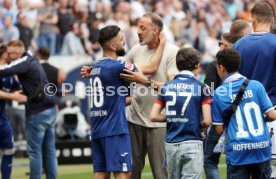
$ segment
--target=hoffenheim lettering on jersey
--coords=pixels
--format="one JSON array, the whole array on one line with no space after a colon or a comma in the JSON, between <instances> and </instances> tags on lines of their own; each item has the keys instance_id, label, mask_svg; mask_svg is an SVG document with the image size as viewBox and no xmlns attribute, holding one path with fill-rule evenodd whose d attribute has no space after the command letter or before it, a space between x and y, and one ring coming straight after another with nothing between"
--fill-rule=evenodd
<instances>
[{"instance_id":1,"label":"hoffenheim lettering on jersey","mask_svg":"<svg viewBox=\"0 0 276 179\"><path fill-rule=\"evenodd\" d=\"M125 99L129 92L122 94L118 93L121 87L125 87L127 90L130 84L124 81L120 77L120 73L122 73L124 69L132 69L133 72L137 69L134 65L120 60L116 61L109 58L105 58L98 61L93 67L91 71L91 85L92 93L90 101L91 105L90 115L92 127L92 138L95 139L114 135L125 134L129 134L125 112Z\"/></svg>"},{"instance_id":2,"label":"hoffenheim lettering on jersey","mask_svg":"<svg viewBox=\"0 0 276 179\"><path fill-rule=\"evenodd\" d=\"M252 150L265 148L270 147L270 140L266 140L268 141L264 141L252 143L236 144L233 145L233 149L234 151L247 150Z\"/></svg>"},{"instance_id":3,"label":"hoffenheim lettering on jersey","mask_svg":"<svg viewBox=\"0 0 276 179\"><path fill-rule=\"evenodd\" d=\"M231 118L228 126L226 126L228 134L228 140L226 154L227 152L227 164L235 165L243 165L263 162L269 160L271 156L271 144L270 135L268 130L266 126L266 122L263 116L264 113L272 108L272 104L268 97L264 88L262 84L255 80L251 80L235 113ZM233 100L236 96L241 86L245 79L243 76L237 79L230 82L224 82L220 88L225 88L227 89L232 88L232 94L220 96L217 90L215 92L213 97L212 108L212 114L213 124L217 124L220 125L224 123L224 119L226 118L227 112L231 105Z\"/></svg>"}]
</instances>

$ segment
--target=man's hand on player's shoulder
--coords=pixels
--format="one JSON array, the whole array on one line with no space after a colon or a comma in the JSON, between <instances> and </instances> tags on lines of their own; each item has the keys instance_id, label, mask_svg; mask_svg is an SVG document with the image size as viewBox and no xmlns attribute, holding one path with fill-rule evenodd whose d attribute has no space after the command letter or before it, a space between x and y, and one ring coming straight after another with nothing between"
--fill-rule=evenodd
<instances>
[{"instance_id":1,"label":"man's hand on player's shoulder","mask_svg":"<svg viewBox=\"0 0 276 179\"><path fill-rule=\"evenodd\" d=\"M83 66L81 69L81 76L82 78L86 78L90 77L90 73L92 69L92 66Z\"/></svg>"},{"instance_id":2,"label":"man's hand on player's shoulder","mask_svg":"<svg viewBox=\"0 0 276 179\"><path fill-rule=\"evenodd\" d=\"M138 72L133 72L129 70L125 69L123 70L124 72L120 74L120 77L124 80L130 82L135 82L141 84L146 84L147 80L147 78L141 71L140 69Z\"/></svg>"}]
</instances>

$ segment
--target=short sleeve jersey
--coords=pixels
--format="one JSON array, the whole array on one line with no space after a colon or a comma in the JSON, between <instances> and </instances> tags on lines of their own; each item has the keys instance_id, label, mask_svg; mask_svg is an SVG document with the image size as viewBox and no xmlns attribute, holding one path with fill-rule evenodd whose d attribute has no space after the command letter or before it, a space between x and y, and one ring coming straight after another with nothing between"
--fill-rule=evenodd
<instances>
[{"instance_id":1,"label":"short sleeve jersey","mask_svg":"<svg viewBox=\"0 0 276 179\"><path fill-rule=\"evenodd\" d=\"M103 58L98 61L93 67L91 74L91 91L92 93L90 102L91 106L90 115L92 127L92 138L95 139L110 136L129 133L125 113L125 97L129 96L130 90L130 84L124 81L120 77L120 73L122 73L124 68L135 72L136 66L131 63L119 60L117 61L110 58Z\"/></svg>"},{"instance_id":2,"label":"short sleeve jersey","mask_svg":"<svg viewBox=\"0 0 276 179\"><path fill-rule=\"evenodd\" d=\"M156 102L162 106L166 106L167 129L166 140L167 143L174 143L191 140L201 140L200 131L200 122L202 119L202 105L211 103L210 91L206 85L194 78L194 76L188 73L180 74L175 76L174 80L168 82L163 86L161 90L161 94Z\"/></svg>"},{"instance_id":3,"label":"short sleeve jersey","mask_svg":"<svg viewBox=\"0 0 276 179\"><path fill-rule=\"evenodd\" d=\"M233 165L243 165L263 162L269 160L271 156L271 142L270 137L263 114L272 109L272 104L267 95L263 85L257 81L251 80L247 87L236 111L231 117L228 127L225 121L228 109L230 108L245 78L243 77L230 82L225 82L215 91L212 103L212 117L214 125L224 125L228 133L228 140L226 152L227 158L227 163Z\"/></svg>"}]
</instances>

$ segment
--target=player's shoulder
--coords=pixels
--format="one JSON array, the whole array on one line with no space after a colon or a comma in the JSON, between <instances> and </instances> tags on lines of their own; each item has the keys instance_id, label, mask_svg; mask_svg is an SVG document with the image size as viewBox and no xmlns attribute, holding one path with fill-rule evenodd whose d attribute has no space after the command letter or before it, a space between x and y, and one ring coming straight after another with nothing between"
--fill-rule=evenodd
<instances>
[{"instance_id":1,"label":"player's shoulder","mask_svg":"<svg viewBox=\"0 0 276 179\"><path fill-rule=\"evenodd\" d=\"M135 65L132 63L128 61L126 61L123 59L118 59L116 64L119 68L123 69L127 69L133 71L135 69Z\"/></svg>"},{"instance_id":2,"label":"player's shoulder","mask_svg":"<svg viewBox=\"0 0 276 179\"><path fill-rule=\"evenodd\" d=\"M116 64L116 61L114 60L112 60L112 58L107 57L105 58L101 58L92 66L104 66L112 64Z\"/></svg>"},{"instance_id":3,"label":"player's shoulder","mask_svg":"<svg viewBox=\"0 0 276 179\"><path fill-rule=\"evenodd\" d=\"M259 86L263 84L256 80L251 80L250 79L249 84L256 85L258 85Z\"/></svg>"},{"instance_id":4,"label":"player's shoulder","mask_svg":"<svg viewBox=\"0 0 276 179\"><path fill-rule=\"evenodd\" d=\"M209 88L209 86L199 80L194 77L192 78L191 78L188 80L191 85L195 86L195 88L198 88L202 90L206 88Z\"/></svg>"},{"instance_id":5,"label":"player's shoulder","mask_svg":"<svg viewBox=\"0 0 276 179\"><path fill-rule=\"evenodd\" d=\"M242 45L240 44L246 43L246 40L247 42L250 37L250 34L247 35L241 38L234 43L234 48L236 49L240 47Z\"/></svg>"},{"instance_id":6,"label":"player's shoulder","mask_svg":"<svg viewBox=\"0 0 276 179\"><path fill-rule=\"evenodd\" d=\"M173 79L173 80L165 82L163 86L167 86L171 84L175 84L176 83L176 79Z\"/></svg>"},{"instance_id":7,"label":"player's shoulder","mask_svg":"<svg viewBox=\"0 0 276 179\"><path fill-rule=\"evenodd\" d=\"M222 83L221 85L216 88L214 92L214 96L221 96L220 93L223 92L227 93L227 88L225 83Z\"/></svg>"},{"instance_id":8,"label":"player's shoulder","mask_svg":"<svg viewBox=\"0 0 276 179\"><path fill-rule=\"evenodd\" d=\"M265 37L269 39L271 39L271 41L276 39L276 34L271 33L269 32L268 34L267 32ZM274 40L274 42L275 42L275 41Z\"/></svg>"},{"instance_id":9,"label":"player's shoulder","mask_svg":"<svg viewBox=\"0 0 276 179\"><path fill-rule=\"evenodd\" d=\"M174 86L172 85L176 84L176 80L174 79L170 81L164 83L162 87L160 89L161 92L164 92L170 88L170 86Z\"/></svg>"},{"instance_id":10,"label":"player's shoulder","mask_svg":"<svg viewBox=\"0 0 276 179\"><path fill-rule=\"evenodd\" d=\"M264 88L263 84L256 80L250 80L249 85L248 85L251 89L255 90L259 89L263 87Z\"/></svg>"}]
</instances>

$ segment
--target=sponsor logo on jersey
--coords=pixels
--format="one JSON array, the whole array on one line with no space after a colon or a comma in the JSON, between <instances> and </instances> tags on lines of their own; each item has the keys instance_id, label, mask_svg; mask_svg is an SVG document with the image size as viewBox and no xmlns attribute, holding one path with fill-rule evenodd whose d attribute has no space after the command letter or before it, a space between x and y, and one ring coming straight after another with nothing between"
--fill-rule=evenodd
<instances>
[{"instance_id":1,"label":"sponsor logo on jersey","mask_svg":"<svg viewBox=\"0 0 276 179\"><path fill-rule=\"evenodd\" d=\"M132 71L134 69L134 65L133 64L129 62L125 62L125 68Z\"/></svg>"}]
</instances>

